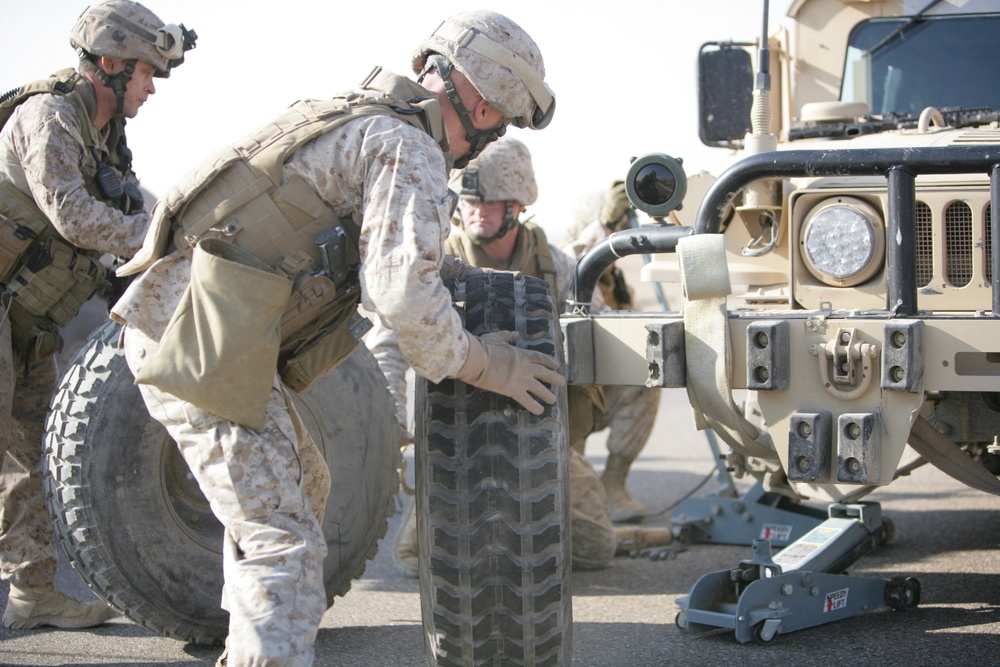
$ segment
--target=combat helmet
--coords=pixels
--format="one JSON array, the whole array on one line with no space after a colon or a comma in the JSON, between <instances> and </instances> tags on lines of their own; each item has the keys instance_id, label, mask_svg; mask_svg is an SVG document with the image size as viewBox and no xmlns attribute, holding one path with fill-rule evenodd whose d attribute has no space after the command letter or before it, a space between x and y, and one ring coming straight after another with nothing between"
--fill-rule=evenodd
<instances>
[{"instance_id":1,"label":"combat helmet","mask_svg":"<svg viewBox=\"0 0 1000 667\"><path fill-rule=\"evenodd\" d=\"M484 245L502 237L518 224L511 202L515 202L527 207L537 200L538 190L530 153L527 147L517 139L504 137L486 147L484 151L455 176L454 188L458 190L460 198L486 202L499 201L507 202L503 222L495 234L489 237L468 234L475 244Z\"/></svg>"},{"instance_id":2,"label":"combat helmet","mask_svg":"<svg viewBox=\"0 0 1000 667\"><path fill-rule=\"evenodd\" d=\"M541 53L537 45L523 29L504 15L492 11L476 10L457 14L441 23L431 35L423 41L414 54L412 64L414 72L422 76L433 66L445 82L446 90L465 127L472 150L469 160L483 150L488 143L503 135L505 124L495 130L483 131L474 128L465 109L450 83L451 67L460 71L486 100L516 126L542 129L550 123L555 109L555 96L544 80L545 71Z\"/></svg>"},{"instance_id":3,"label":"combat helmet","mask_svg":"<svg viewBox=\"0 0 1000 667\"><path fill-rule=\"evenodd\" d=\"M70 32L70 42L73 47L91 56L101 56L125 60L141 60L156 68L156 76L164 78L169 77L171 69L183 63L185 52L195 47L197 34L182 25L166 25L146 7L131 0L105 0L84 9Z\"/></svg>"},{"instance_id":4,"label":"combat helmet","mask_svg":"<svg viewBox=\"0 0 1000 667\"><path fill-rule=\"evenodd\" d=\"M117 115L122 113L125 89L138 59L155 68L157 77L169 77L171 69L183 63L185 52L196 47L197 34L183 25L165 24L146 7L132 0L104 0L88 7L82 12L70 32L70 43L79 53L81 64L92 69L106 86L114 90L118 98ZM127 63L123 72L111 76L94 65L94 60L101 56L123 60Z\"/></svg>"}]
</instances>

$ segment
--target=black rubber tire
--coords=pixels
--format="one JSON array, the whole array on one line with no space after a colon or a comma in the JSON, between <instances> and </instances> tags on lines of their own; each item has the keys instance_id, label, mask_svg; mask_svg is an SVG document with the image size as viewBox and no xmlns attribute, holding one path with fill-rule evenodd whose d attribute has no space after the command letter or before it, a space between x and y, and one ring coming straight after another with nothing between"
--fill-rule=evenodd
<instances>
[{"instance_id":1,"label":"black rubber tire","mask_svg":"<svg viewBox=\"0 0 1000 667\"><path fill-rule=\"evenodd\" d=\"M427 660L430 665L557 666L571 664L572 626L567 421L565 389L557 389L558 402L536 417L511 399L450 379L435 385L418 378L415 405L417 507L421 602ZM518 346L562 357L558 319L545 281L504 272L474 274L448 284L467 329L476 334L505 330L519 333Z\"/></svg>"},{"instance_id":2,"label":"black rubber tire","mask_svg":"<svg viewBox=\"0 0 1000 667\"><path fill-rule=\"evenodd\" d=\"M150 418L122 353L116 348L120 328L111 322L97 329L73 359L54 397L46 427L44 488L58 538L71 564L98 595L134 621L159 634L201 644L220 643L228 633L228 613L220 608L222 581L222 529L170 437L159 423ZM362 345L348 360L296 399L298 408L319 449L329 463L333 483L323 525L329 551L324 563L324 579L329 603L349 590L353 579L361 575L385 533L399 481L398 428L386 382L370 352Z\"/></svg>"},{"instance_id":3,"label":"black rubber tire","mask_svg":"<svg viewBox=\"0 0 1000 667\"><path fill-rule=\"evenodd\" d=\"M765 622L762 621L753 627L753 639L756 644L763 646L771 645L776 641L781 631L776 632L768 639L764 638L763 633Z\"/></svg>"}]
</instances>

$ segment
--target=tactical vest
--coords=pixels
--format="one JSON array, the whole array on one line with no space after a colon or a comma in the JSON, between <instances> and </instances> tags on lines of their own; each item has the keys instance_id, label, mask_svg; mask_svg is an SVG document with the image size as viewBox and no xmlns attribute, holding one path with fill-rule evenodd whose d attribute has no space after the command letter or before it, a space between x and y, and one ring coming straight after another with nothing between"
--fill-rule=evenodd
<instances>
[{"instance_id":1,"label":"tactical vest","mask_svg":"<svg viewBox=\"0 0 1000 667\"><path fill-rule=\"evenodd\" d=\"M106 281L106 271L99 262L100 252L78 248L65 242L31 197L17 189L9 179L0 179L0 281L8 298L14 348L21 363L30 363L60 351L62 344L57 328L68 323L85 303ZM97 104L92 85L74 69L64 69L45 79L21 86L0 96L0 130L5 125L19 105L33 95L50 94L63 96L75 111L84 144L81 172L89 193L113 207L118 207L119 202L109 200L97 185L97 174L102 165L114 169L119 180L130 171L131 157L124 140L124 133L118 125L113 126L108 142L112 150L98 163L97 147L102 144L95 134L92 120Z\"/></svg>"},{"instance_id":2,"label":"tactical vest","mask_svg":"<svg viewBox=\"0 0 1000 667\"><path fill-rule=\"evenodd\" d=\"M527 275L544 280L549 284L553 291L553 297L558 285L557 281L556 268L548 241L543 228L529 221L518 223L523 231L531 233L533 237L535 249L532 257L525 260L532 266L525 265L514 267L509 267L510 270L519 271ZM448 243L448 249L461 259L467 264L475 265L474 258L468 256L462 243Z\"/></svg>"},{"instance_id":3,"label":"tactical vest","mask_svg":"<svg viewBox=\"0 0 1000 667\"><path fill-rule=\"evenodd\" d=\"M556 267L551 253L551 249L544 231L541 227L530 222L524 223L525 228L530 229L535 237L537 274L534 276L544 280L550 285L554 295L557 286L557 282Z\"/></svg>"},{"instance_id":4,"label":"tactical vest","mask_svg":"<svg viewBox=\"0 0 1000 667\"><path fill-rule=\"evenodd\" d=\"M375 114L393 116L431 135L447 151L447 140L437 98L409 80L376 68L356 91L325 100L298 101L275 120L243 140L212 155L165 195L154 208L152 224L142 252L117 272L120 276L141 271L174 249L189 257L197 243L211 238L231 243L293 282L292 294L281 318L281 349L278 367L286 384L299 392L351 353L370 323L355 312L361 296L358 274L360 228L351 217L339 218L300 175L284 179L281 166L304 144L357 118Z\"/></svg>"}]
</instances>

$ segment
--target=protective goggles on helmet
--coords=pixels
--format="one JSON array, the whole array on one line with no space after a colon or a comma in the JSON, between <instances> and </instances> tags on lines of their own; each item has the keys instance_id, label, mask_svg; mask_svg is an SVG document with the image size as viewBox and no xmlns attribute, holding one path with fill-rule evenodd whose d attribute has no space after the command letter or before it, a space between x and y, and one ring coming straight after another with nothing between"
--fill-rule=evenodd
<instances>
[{"instance_id":1,"label":"protective goggles on helmet","mask_svg":"<svg viewBox=\"0 0 1000 667\"><path fill-rule=\"evenodd\" d=\"M186 29L184 25L169 24L157 29L155 37L155 47L168 59L170 69L183 63L185 52L196 47L197 35L195 31Z\"/></svg>"},{"instance_id":2,"label":"protective goggles on helmet","mask_svg":"<svg viewBox=\"0 0 1000 667\"><path fill-rule=\"evenodd\" d=\"M443 23L433 34L454 42L460 47L473 51L514 72L527 89L535 104L530 119L515 119L513 123L519 127L528 127L532 129L543 129L549 125L555 110L555 96L550 87L542 81L523 59L475 29Z\"/></svg>"}]
</instances>

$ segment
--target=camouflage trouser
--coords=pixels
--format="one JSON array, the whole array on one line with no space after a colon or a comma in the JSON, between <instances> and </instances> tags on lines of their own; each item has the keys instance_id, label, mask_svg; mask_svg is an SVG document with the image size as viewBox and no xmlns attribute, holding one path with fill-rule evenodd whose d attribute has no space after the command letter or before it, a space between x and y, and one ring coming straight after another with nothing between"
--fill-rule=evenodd
<instances>
[{"instance_id":1,"label":"camouflage trouser","mask_svg":"<svg viewBox=\"0 0 1000 667\"><path fill-rule=\"evenodd\" d=\"M586 439L591 434L609 428L607 447L610 453L619 455L631 462L635 460L644 447L652 431L659 407L660 395L659 390L640 386L604 385L597 388L586 385L570 385L568 396L569 410L570 445L578 452L583 453Z\"/></svg>"},{"instance_id":2,"label":"camouflage trouser","mask_svg":"<svg viewBox=\"0 0 1000 667\"><path fill-rule=\"evenodd\" d=\"M228 666L232 667L280 665L284 667L308 666L313 663L315 634L327 606L322 567L327 548L320 524L331 484L328 469L297 413L289 395L276 377L266 410L265 428L256 432L223 419L149 385L139 386L150 415L164 425L174 440L225 531L223 548L224 606L230 613ZM157 343L137 330L125 328L125 356L134 373L156 349Z\"/></svg>"},{"instance_id":3,"label":"camouflage trouser","mask_svg":"<svg viewBox=\"0 0 1000 667\"><path fill-rule=\"evenodd\" d=\"M605 396L605 407L604 418L597 423L594 430L599 431L609 427L607 446L610 453L620 455L633 462L645 446L652 431L657 414L661 395L658 389L639 386L607 385L603 387Z\"/></svg>"},{"instance_id":4,"label":"camouflage trouser","mask_svg":"<svg viewBox=\"0 0 1000 667\"><path fill-rule=\"evenodd\" d=\"M593 466L577 452L571 449L569 461L572 550L572 559L573 567L579 569L599 569L605 567L614 557L616 549L616 539L606 495L600 480Z\"/></svg>"},{"instance_id":5,"label":"camouflage trouser","mask_svg":"<svg viewBox=\"0 0 1000 667\"><path fill-rule=\"evenodd\" d=\"M30 366L27 376L15 370L9 322L5 320L0 330L0 469L3 473L0 483L0 575L20 588L46 592L54 586L57 563L53 532L42 489L42 462L44 422L56 380L55 362L51 357Z\"/></svg>"}]
</instances>

